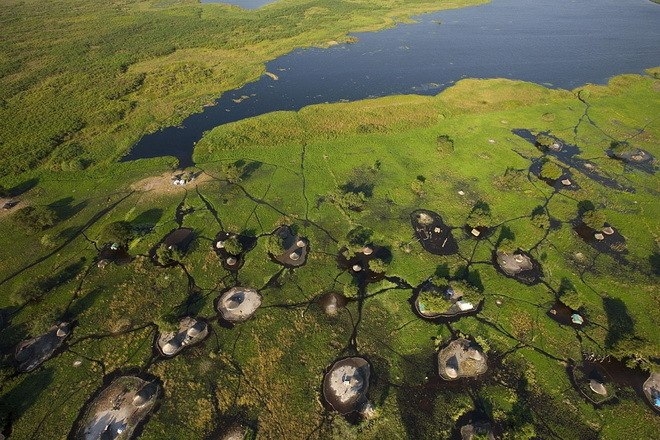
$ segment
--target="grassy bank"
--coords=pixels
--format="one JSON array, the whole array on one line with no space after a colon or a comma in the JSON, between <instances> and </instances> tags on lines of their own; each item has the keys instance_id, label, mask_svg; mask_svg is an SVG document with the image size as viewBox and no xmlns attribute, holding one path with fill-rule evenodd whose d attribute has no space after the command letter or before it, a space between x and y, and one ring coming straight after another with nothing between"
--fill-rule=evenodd
<instances>
[{"instance_id":1,"label":"grassy bank","mask_svg":"<svg viewBox=\"0 0 660 440\"><path fill-rule=\"evenodd\" d=\"M171 163L163 159L108 165L79 172L45 171L26 184L21 203L52 207L61 219L52 228L27 233L6 214L0 220L2 228L13 233L0 236L0 306L11 318L2 332L0 415L13 418L13 438L54 438L67 434L81 406L109 372L119 369L138 368L162 379L166 395L141 436L147 439L203 438L237 420L255 425L258 438L400 438L448 438L459 417L480 405L509 438L652 438L660 427L658 417L630 387L616 385L618 403L594 409L571 385L565 367L586 353L624 358L646 370L658 370L659 344L657 303L659 214L657 199L658 177L606 156L612 142L624 142L660 156L659 83L653 76L626 75L612 79L608 85L561 91L509 80L464 80L434 97L405 96L309 107L297 112L280 112L215 128L198 143L194 157L205 179L177 188L169 182ZM322 371L336 358L356 351L370 360L376 374L368 396L375 406L377 417L355 426L320 405ZM556 191L529 171L533 161L544 156L540 149L511 131L520 128L548 134L580 148L579 156L595 164L598 173L634 188L634 192L607 188L576 168L570 170L578 189ZM417 319L408 301L414 286L429 278L466 282L486 298L482 312L446 326ZM458 334L472 335L495 361L485 379L456 386L434 386L436 348ZM349 272L338 268L336 255L358 225L373 230L370 240L389 249L393 257L383 267L389 277L361 289ZM78 322L66 350L30 374L14 376L9 353L21 339L38 334L61 317ZM212 319L213 335L171 360L152 362L151 346L157 325L187 313ZM460 252L449 256L430 255L415 239L408 214L417 208L436 210L453 229ZM224 288L238 284L259 288L264 303L252 319L233 328L219 326L212 303ZM311 242L309 259L301 269L284 270L267 256L269 233L282 223L291 223ZM543 268L543 282L529 287L501 274L491 264L491 253L507 239L534 257ZM588 201L625 239L625 249L603 254L577 236L572 226ZM134 259L130 264L97 269L95 260L105 225L123 219L137 231L128 248ZM181 225L195 229L196 239L174 268L154 267L147 254L176 224L177 206L187 211ZM213 238L222 229L259 237L236 275L224 270L212 248ZM588 324L579 330L557 323L546 314L556 299L570 297ZM477 241L461 229L476 205L488 207L489 237ZM351 302L334 317L325 316L314 298L327 291L341 291ZM36 279L50 281L40 301L22 301L21 287ZM546 153L546 159L565 167L558 158Z\"/></svg>"},{"instance_id":2,"label":"grassy bank","mask_svg":"<svg viewBox=\"0 0 660 440\"><path fill-rule=\"evenodd\" d=\"M176 123L210 103L221 94L257 78L264 73L264 63L298 47L316 46L346 41L348 32L381 29L424 12L478 3L482 0L414 1L374 1L284 0L255 11L219 4L200 4L195 1L97 1L61 0L47 4L34 0L22 2L12 0L4 3L0 16L3 26L3 44L0 50L0 148L3 172L10 177L43 166L55 170L75 170L114 160L120 156L144 134Z\"/></svg>"}]
</instances>

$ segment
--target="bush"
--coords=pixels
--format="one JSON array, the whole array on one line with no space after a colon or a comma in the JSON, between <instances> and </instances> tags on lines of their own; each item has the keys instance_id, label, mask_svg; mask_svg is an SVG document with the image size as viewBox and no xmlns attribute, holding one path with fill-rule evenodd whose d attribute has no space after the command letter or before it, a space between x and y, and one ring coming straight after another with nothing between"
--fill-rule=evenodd
<instances>
[{"instance_id":1,"label":"bush","mask_svg":"<svg viewBox=\"0 0 660 440\"><path fill-rule=\"evenodd\" d=\"M243 250L242 246L236 235L233 235L224 241L224 247L227 252L232 255L239 255Z\"/></svg>"},{"instance_id":2,"label":"bush","mask_svg":"<svg viewBox=\"0 0 660 440\"><path fill-rule=\"evenodd\" d=\"M102 231L100 237L100 241L103 243L117 243L121 245L126 245L133 237L133 230L131 224L125 221L118 221L107 224Z\"/></svg>"},{"instance_id":3,"label":"bush","mask_svg":"<svg viewBox=\"0 0 660 440\"><path fill-rule=\"evenodd\" d=\"M548 160L543 163L540 170L539 175L541 178L549 180L554 181L558 179L562 176L563 172L562 168L553 162Z\"/></svg>"},{"instance_id":4,"label":"bush","mask_svg":"<svg viewBox=\"0 0 660 440\"><path fill-rule=\"evenodd\" d=\"M468 217L466 222L469 227L473 228L486 227L490 227L492 224L491 212L490 208L488 204L482 201L478 201L474 206Z\"/></svg>"},{"instance_id":5,"label":"bush","mask_svg":"<svg viewBox=\"0 0 660 440\"><path fill-rule=\"evenodd\" d=\"M536 137L536 145L540 147L545 150L546 149L547 149L551 146L556 142L554 138L546 134L538 134Z\"/></svg>"},{"instance_id":6,"label":"bush","mask_svg":"<svg viewBox=\"0 0 660 440\"><path fill-rule=\"evenodd\" d=\"M157 249L155 253L156 260L159 265L165 266L169 265L173 263L178 262L182 259L182 254L178 249L174 248L170 249L163 242Z\"/></svg>"},{"instance_id":7,"label":"bush","mask_svg":"<svg viewBox=\"0 0 660 440\"><path fill-rule=\"evenodd\" d=\"M370 243L373 233L372 229L361 226L356 226L358 227L354 228L347 233L346 237L349 243L350 244L363 246Z\"/></svg>"},{"instance_id":8,"label":"bush","mask_svg":"<svg viewBox=\"0 0 660 440\"><path fill-rule=\"evenodd\" d=\"M600 230L603 226L605 222L605 216L603 212L599 210L590 210L585 212L582 216L582 220L584 224L591 228L596 230Z\"/></svg>"},{"instance_id":9,"label":"bush","mask_svg":"<svg viewBox=\"0 0 660 440\"><path fill-rule=\"evenodd\" d=\"M59 219L58 214L52 208L45 206L26 206L17 211L12 218L16 225L23 228L29 232L36 232L44 230L55 225Z\"/></svg>"},{"instance_id":10,"label":"bush","mask_svg":"<svg viewBox=\"0 0 660 440\"><path fill-rule=\"evenodd\" d=\"M273 255L277 256L283 253L284 250L282 237L278 234L274 232L268 239L266 247L267 247L267 252Z\"/></svg>"},{"instance_id":11,"label":"bush","mask_svg":"<svg viewBox=\"0 0 660 440\"><path fill-rule=\"evenodd\" d=\"M544 207L542 206L538 206L531 212L531 222L539 228L544 229L548 229L550 225L550 219Z\"/></svg>"}]
</instances>

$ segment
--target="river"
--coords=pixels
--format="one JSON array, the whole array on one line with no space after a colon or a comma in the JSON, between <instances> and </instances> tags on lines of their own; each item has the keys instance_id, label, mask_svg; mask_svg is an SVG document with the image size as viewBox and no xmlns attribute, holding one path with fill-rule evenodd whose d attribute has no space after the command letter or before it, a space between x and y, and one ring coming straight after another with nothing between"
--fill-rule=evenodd
<instances>
[{"instance_id":1,"label":"river","mask_svg":"<svg viewBox=\"0 0 660 440\"><path fill-rule=\"evenodd\" d=\"M648 0L495 0L487 5L426 14L417 18L417 23L400 25L380 32L355 34L358 43L337 45L329 48L298 49L267 64L267 70L278 77L264 75L259 80L224 94L211 106L185 119L181 126L169 127L143 137L122 160L168 156L177 157L181 167L193 165L192 150L204 132L219 125L278 110L296 110L311 104L353 100L397 94L436 94L464 77L489 78L500 77L529 81L557 88L571 89L587 83L604 83L612 76L624 73L641 73L647 68L660 65L660 6Z\"/></svg>"}]
</instances>

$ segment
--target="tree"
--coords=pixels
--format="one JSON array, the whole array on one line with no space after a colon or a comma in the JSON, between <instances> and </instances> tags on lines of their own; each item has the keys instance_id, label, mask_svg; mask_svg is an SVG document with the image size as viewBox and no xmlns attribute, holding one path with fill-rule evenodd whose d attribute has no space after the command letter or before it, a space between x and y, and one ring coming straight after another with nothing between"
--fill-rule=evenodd
<instances>
[{"instance_id":1,"label":"tree","mask_svg":"<svg viewBox=\"0 0 660 440\"><path fill-rule=\"evenodd\" d=\"M531 222L536 226L541 229L545 229L549 228L550 224L550 219L544 207L539 205L532 211L531 216Z\"/></svg>"},{"instance_id":2,"label":"tree","mask_svg":"<svg viewBox=\"0 0 660 440\"><path fill-rule=\"evenodd\" d=\"M37 232L46 229L55 225L59 219L59 217L55 210L47 206L27 206L20 209L14 214L13 219L14 223L30 232Z\"/></svg>"},{"instance_id":3,"label":"tree","mask_svg":"<svg viewBox=\"0 0 660 440\"><path fill-rule=\"evenodd\" d=\"M554 181L560 178L563 173L563 169L553 162L547 159L542 165L539 174L541 178L549 180Z\"/></svg>"},{"instance_id":4,"label":"tree","mask_svg":"<svg viewBox=\"0 0 660 440\"><path fill-rule=\"evenodd\" d=\"M242 246L239 240L237 235L233 234L224 241L224 248L229 254L234 255L239 255L243 250Z\"/></svg>"},{"instance_id":5,"label":"tree","mask_svg":"<svg viewBox=\"0 0 660 440\"><path fill-rule=\"evenodd\" d=\"M369 228L364 227L360 225L354 228L347 233L346 237L349 243L353 245L361 245L363 246L369 243L373 234L373 230Z\"/></svg>"},{"instance_id":6,"label":"tree","mask_svg":"<svg viewBox=\"0 0 660 440\"><path fill-rule=\"evenodd\" d=\"M284 250L282 237L279 234L275 233L270 235L268 239L266 247L267 247L267 252L271 254L276 256L282 254Z\"/></svg>"},{"instance_id":7,"label":"tree","mask_svg":"<svg viewBox=\"0 0 660 440\"><path fill-rule=\"evenodd\" d=\"M554 138L546 134L542 133L536 136L536 145L540 147L545 150L546 149L553 145L556 141Z\"/></svg>"},{"instance_id":8,"label":"tree","mask_svg":"<svg viewBox=\"0 0 660 440\"><path fill-rule=\"evenodd\" d=\"M0 185L0 197L8 197L9 195L9 193L7 189L2 185Z\"/></svg>"},{"instance_id":9,"label":"tree","mask_svg":"<svg viewBox=\"0 0 660 440\"><path fill-rule=\"evenodd\" d=\"M133 237L133 230L131 224L125 221L116 221L105 225L102 231L100 241L103 243L117 243L121 245L126 245Z\"/></svg>"},{"instance_id":10,"label":"tree","mask_svg":"<svg viewBox=\"0 0 660 440\"><path fill-rule=\"evenodd\" d=\"M32 278L25 283L16 287L12 294L12 299L15 304L37 302L41 300L49 290L47 285L48 283L45 277L40 276L36 278Z\"/></svg>"},{"instance_id":11,"label":"tree","mask_svg":"<svg viewBox=\"0 0 660 440\"><path fill-rule=\"evenodd\" d=\"M599 210L590 210L583 213L582 218L583 223L589 227L595 230L600 230L603 226L605 222L605 216L603 212Z\"/></svg>"},{"instance_id":12,"label":"tree","mask_svg":"<svg viewBox=\"0 0 660 440\"><path fill-rule=\"evenodd\" d=\"M155 255L157 263L163 266L166 266L179 261L182 259L182 255L180 251L174 247L169 247L163 243L156 249Z\"/></svg>"},{"instance_id":13,"label":"tree","mask_svg":"<svg viewBox=\"0 0 660 440\"><path fill-rule=\"evenodd\" d=\"M467 225L472 228L486 227L490 227L492 223L491 211L489 205L482 201L478 201L474 206L467 219Z\"/></svg>"}]
</instances>

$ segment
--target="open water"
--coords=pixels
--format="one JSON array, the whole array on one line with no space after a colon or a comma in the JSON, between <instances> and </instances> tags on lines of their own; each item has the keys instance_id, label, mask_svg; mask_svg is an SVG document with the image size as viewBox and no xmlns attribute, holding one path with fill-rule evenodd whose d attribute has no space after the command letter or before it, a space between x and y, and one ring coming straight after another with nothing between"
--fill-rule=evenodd
<instances>
[{"instance_id":1,"label":"open water","mask_svg":"<svg viewBox=\"0 0 660 440\"><path fill-rule=\"evenodd\" d=\"M396 94L436 94L464 77L489 78L500 77L529 81L553 87L571 89L587 83L604 83L612 76L624 73L642 73L647 68L660 65L660 5L647 0L494 0L486 5L440 12L417 17L417 23L400 25L380 32L355 34L358 43L337 45L327 49L313 48L296 50L267 64L267 71L277 75L277 80L265 75L255 82L222 95L214 105L185 119L181 126L166 128L143 137L122 160L131 160L169 155L177 157L182 167L192 165L192 150L204 132L219 125L278 110L296 110L311 104L361 99Z\"/></svg>"}]
</instances>

